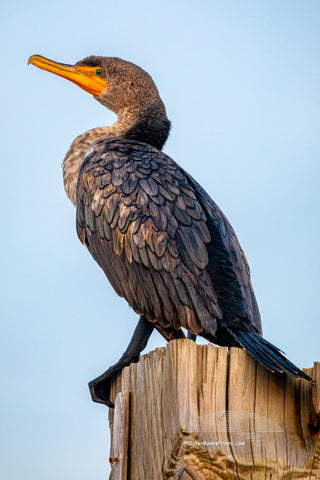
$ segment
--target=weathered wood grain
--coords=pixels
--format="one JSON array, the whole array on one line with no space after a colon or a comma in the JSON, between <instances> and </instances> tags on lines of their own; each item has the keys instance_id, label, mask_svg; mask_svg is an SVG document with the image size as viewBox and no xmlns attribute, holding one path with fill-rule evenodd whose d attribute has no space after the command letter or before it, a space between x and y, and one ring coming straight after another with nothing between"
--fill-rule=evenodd
<instances>
[{"instance_id":1,"label":"weathered wood grain","mask_svg":"<svg viewBox=\"0 0 320 480\"><path fill-rule=\"evenodd\" d=\"M128 451L128 477L110 476L112 480L126 478L134 480L182 479L187 480L232 479L249 480L284 480L299 479L320 480L320 363L315 363L314 367L305 371L316 381L313 385L308 381L269 372L258 364L244 351L237 348L216 347L210 344L203 346L188 340L171 341L166 348L161 348L141 357L139 363L126 368L116 377L111 390L111 399L114 400L119 392L130 391L130 416L127 427L130 431ZM111 452L118 451L117 422L117 400L115 411L110 410L109 417L112 441Z\"/></svg>"},{"instance_id":2,"label":"weathered wood grain","mask_svg":"<svg viewBox=\"0 0 320 480\"><path fill-rule=\"evenodd\" d=\"M115 400L115 404L113 420L113 441L109 459L111 466L111 471L110 480L127 480L128 474L128 456L129 434L129 392L125 390L125 391L119 393Z\"/></svg>"}]
</instances>

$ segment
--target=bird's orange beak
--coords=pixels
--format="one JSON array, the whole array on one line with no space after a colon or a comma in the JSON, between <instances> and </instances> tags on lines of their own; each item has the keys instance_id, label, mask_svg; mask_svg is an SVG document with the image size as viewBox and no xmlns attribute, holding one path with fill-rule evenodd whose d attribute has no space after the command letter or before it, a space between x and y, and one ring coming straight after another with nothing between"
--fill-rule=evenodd
<instances>
[{"instance_id":1,"label":"bird's orange beak","mask_svg":"<svg viewBox=\"0 0 320 480\"><path fill-rule=\"evenodd\" d=\"M108 84L101 76L101 68L97 67L85 66L69 65L55 62L39 55L33 55L28 59L28 63L58 75L71 81L86 91L95 96L98 96L107 88Z\"/></svg>"}]
</instances>

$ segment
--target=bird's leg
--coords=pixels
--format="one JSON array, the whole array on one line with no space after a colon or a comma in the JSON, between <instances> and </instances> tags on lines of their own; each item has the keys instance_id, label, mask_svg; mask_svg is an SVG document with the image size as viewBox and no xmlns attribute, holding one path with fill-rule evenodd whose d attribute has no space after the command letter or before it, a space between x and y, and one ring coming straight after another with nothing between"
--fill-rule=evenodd
<instances>
[{"instance_id":1,"label":"bird's leg","mask_svg":"<svg viewBox=\"0 0 320 480\"><path fill-rule=\"evenodd\" d=\"M187 338L191 340L196 341L196 339L197 335L193 333L188 331L187 336Z\"/></svg>"},{"instance_id":2,"label":"bird's leg","mask_svg":"<svg viewBox=\"0 0 320 480\"><path fill-rule=\"evenodd\" d=\"M149 338L154 328L153 324L148 321L144 316L140 316L139 322L136 327L131 340L126 350L118 362L101 375L89 383L89 387L92 399L95 402L104 404L114 409L114 404L109 400L111 381L114 375L127 365L138 362L140 353L146 346Z\"/></svg>"}]
</instances>

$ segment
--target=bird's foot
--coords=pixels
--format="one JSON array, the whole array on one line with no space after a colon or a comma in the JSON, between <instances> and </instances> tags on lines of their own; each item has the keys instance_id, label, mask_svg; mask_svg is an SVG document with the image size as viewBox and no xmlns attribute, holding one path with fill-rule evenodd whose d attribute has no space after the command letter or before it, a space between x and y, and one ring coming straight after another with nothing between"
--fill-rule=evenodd
<instances>
[{"instance_id":1,"label":"bird's foot","mask_svg":"<svg viewBox=\"0 0 320 480\"><path fill-rule=\"evenodd\" d=\"M140 316L139 321L127 349L118 362L101 375L89 383L89 387L92 399L95 402L104 404L111 408L114 408L114 404L110 401L110 390L113 377L121 370L132 363L138 362L140 353L145 347L154 328L154 325L147 320L144 316Z\"/></svg>"},{"instance_id":2,"label":"bird's foot","mask_svg":"<svg viewBox=\"0 0 320 480\"><path fill-rule=\"evenodd\" d=\"M89 387L92 399L95 402L104 404L110 408L114 408L114 404L110 399L110 394L111 384L113 379L118 372L126 365L119 362L111 367L101 375L95 379L89 382Z\"/></svg>"},{"instance_id":3,"label":"bird's foot","mask_svg":"<svg viewBox=\"0 0 320 480\"><path fill-rule=\"evenodd\" d=\"M111 408L114 408L114 404L109 400L110 394L111 380L115 373L108 373L108 370L95 379L89 382L89 388L91 395L93 401L95 402L104 404Z\"/></svg>"},{"instance_id":4,"label":"bird's foot","mask_svg":"<svg viewBox=\"0 0 320 480\"><path fill-rule=\"evenodd\" d=\"M194 341L195 343L197 336L197 335L189 331L188 330L187 337L187 338Z\"/></svg>"}]
</instances>

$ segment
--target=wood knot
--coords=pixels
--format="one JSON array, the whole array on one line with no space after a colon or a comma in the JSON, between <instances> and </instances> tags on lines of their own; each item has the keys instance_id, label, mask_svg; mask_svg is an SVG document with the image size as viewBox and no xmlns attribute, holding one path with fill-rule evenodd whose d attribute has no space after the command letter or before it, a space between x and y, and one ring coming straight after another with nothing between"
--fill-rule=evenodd
<instances>
[{"instance_id":1,"label":"wood knot","mask_svg":"<svg viewBox=\"0 0 320 480\"><path fill-rule=\"evenodd\" d=\"M308 425L309 430L312 435L315 435L320 432L320 413L315 413L314 418Z\"/></svg>"},{"instance_id":2,"label":"wood knot","mask_svg":"<svg viewBox=\"0 0 320 480\"><path fill-rule=\"evenodd\" d=\"M118 462L119 460L119 458L117 457L109 457L109 462L112 466L112 464Z\"/></svg>"}]
</instances>

